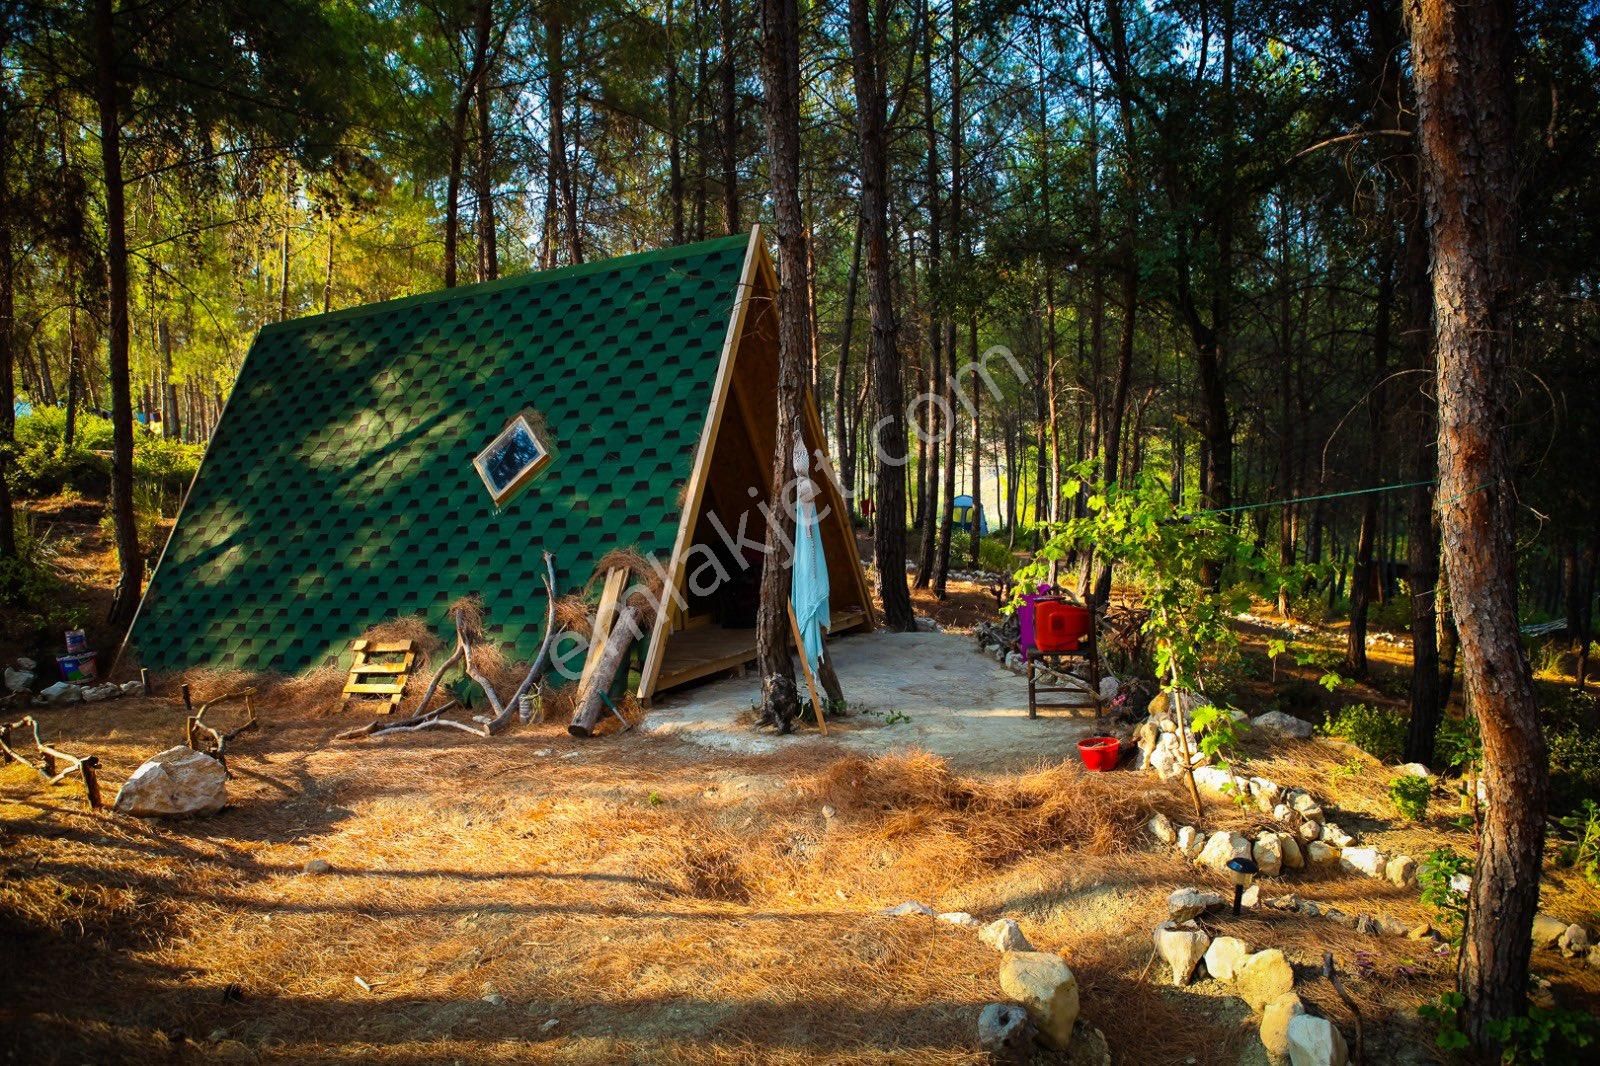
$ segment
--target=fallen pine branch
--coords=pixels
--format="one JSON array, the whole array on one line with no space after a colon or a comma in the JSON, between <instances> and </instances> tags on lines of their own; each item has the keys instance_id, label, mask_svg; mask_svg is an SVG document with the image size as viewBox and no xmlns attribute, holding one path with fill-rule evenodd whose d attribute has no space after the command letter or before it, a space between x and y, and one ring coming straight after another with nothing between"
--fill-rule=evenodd
<instances>
[{"instance_id":1,"label":"fallen pine branch","mask_svg":"<svg viewBox=\"0 0 1600 1066\"><path fill-rule=\"evenodd\" d=\"M556 630L556 599L555 588L556 578L553 554L545 550L546 573L543 578L547 595L547 612L545 632L539 652L529 671L509 701L509 706L518 707L521 721L526 724L530 717L520 711L521 698L540 680L548 669Z\"/></svg>"}]
</instances>

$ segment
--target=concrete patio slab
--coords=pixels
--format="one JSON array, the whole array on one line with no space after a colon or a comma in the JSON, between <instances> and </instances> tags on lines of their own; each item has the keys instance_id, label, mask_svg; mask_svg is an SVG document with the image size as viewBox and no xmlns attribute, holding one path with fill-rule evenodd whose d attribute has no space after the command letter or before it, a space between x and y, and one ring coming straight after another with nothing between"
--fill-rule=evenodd
<instances>
[{"instance_id":1,"label":"concrete patio slab","mask_svg":"<svg viewBox=\"0 0 1600 1066\"><path fill-rule=\"evenodd\" d=\"M760 754L792 749L796 745L832 746L840 751L874 755L899 750L926 750L946 757L964 770L1003 769L1075 757L1076 741L1094 732L1094 713L1086 697L1078 708L1041 708L1039 719L1028 719L1026 680L978 651L969 635L946 633L875 633L844 636L829 644L851 715L830 723L830 736L816 734L808 709L806 731L785 737L751 725L753 707L760 702L760 680L754 673L668 694L648 714L640 731L662 737L676 737L717 750Z\"/></svg>"}]
</instances>

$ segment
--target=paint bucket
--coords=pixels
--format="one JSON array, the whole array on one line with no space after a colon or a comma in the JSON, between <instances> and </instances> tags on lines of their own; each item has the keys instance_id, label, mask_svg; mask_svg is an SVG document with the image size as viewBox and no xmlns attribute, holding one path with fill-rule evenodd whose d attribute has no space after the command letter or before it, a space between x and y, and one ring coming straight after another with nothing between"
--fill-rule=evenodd
<instances>
[{"instance_id":1,"label":"paint bucket","mask_svg":"<svg viewBox=\"0 0 1600 1066\"><path fill-rule=\"evenodd\" d=\"M96 664L96 653L90 649L76 653L57 657L57 663L64 681L80 684L91 683L97 679Z\"/></svg>"},{"instance_id":2,"label":"paint bucket","mask_svg":"<svg viewBox=\"0 0 1600 1066\"><path fill-rule=\"evenodd\" d=\"M1120 760L1120 741L1117 737L1100 736L1083 739L1078 742L1079 754L1086 768L1093 772L1104 772L1114 769Z\"/></svg>"},{"instance_id":3,"label":"paint bucket","mask_svg":"<svg viewBox=\"0 0 1600 1066\"><path fill-rule=\"evenodd\" d=\"M65 643L67 654L73 655L87 651L87 645L85 633L81 630L70 630L65 633Z\"/></svg>"}]
</instances>

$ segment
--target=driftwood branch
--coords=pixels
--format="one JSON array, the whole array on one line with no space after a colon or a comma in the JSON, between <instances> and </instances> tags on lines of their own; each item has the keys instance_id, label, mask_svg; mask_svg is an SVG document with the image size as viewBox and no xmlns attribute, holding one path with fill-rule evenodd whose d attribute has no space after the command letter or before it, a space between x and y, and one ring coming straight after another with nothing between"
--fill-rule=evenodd
<instances>
[{"instance_id":1,"label":"driftwood branch","mask_svg":"<svg viewBox=\"0 0 1600 1066\"><path fill-rule=\"evenodd\" d=\"M411 717L399 722L376 720L364 725L337 734L334 739L339 740L352 740L370 736L380 736L390 732L413 732L441 723L446 723L477 732L476 727L466 726L439 718L442 714L458 705L457 701L452 699L434 710L416 713Z\"/></svg>"},{"instance_id":2,"label":"driftwood branch","mask_svg":"<svg viewBox=\"0 0 1600 1066\"><path fill-rule=\"evenodd\" d=\"M204 703L197 712L187 717L185 728L185 742L191 748L214 757L227 769L226 752L227 744L241 733L257 729L259 724L252 700L255 690L248 689L224 694ZM225 732L212 727L204 721L205 714L213 707L228 701L243 699L246 713L246 720L234 729ZM210 737L210 746L204 746L202 734Z\"/></svg>"},{"instance_id":3,"label":"driftwood branch","mask_svg":"<svg viewBox=\"0 0 1600 1066\"><path fill-rule=\"evenodd\" d=\"M544 551L546 569L544 581L547 597L547 611L545 631L540 650L533 664L522 682L509 700L509 706L519 707L519 716L525 724L529 718L520 711L520 699L536 684L540 681L548 669L556 631L556 577L552 552Z\"/></svg>"},{"instance_id":4,"label":"driftwood branch","mask_svg":"<svg viewBox=\"0 0 1600 1066\"><path fill-rule=\"evenodd\" d=\"M486 736L502 732L510 722L513 704L509 707L503 706L491 682L474 666L471 643L462 632L458 614L458 643L463 652L463 666L465 673L482 689L495 715L488 722Z\"/></svg>"},{"instance_id":5,"label":"driftwood branch","mask_svg":"<svg viewBox=\"0 0 1600 1066\"><path fill-rule=\"evenodd\" d=\"M32 767L49 785L57 785L73 773L79 773L83 783L86 801L91 810L100 810L103 806L98 779L99 759L93 755L79 757L45 744L40 735L38 721L29 714L18 721L0 726L0 762L16 761ZM12 731L25 726L30 729L34 745L38 755L37 761L24 756L11 747ZM58 761L68 765L58 770Z\"/></svg>"},{"instance_id":6,"label":"driftwood branch","mask_svg":"<svg viewBox=\"0 0 1600 1066\"><path fill-rule=\"evenodd\" d=\"M1323 973L1340 999L1351 1012L1354 1018L1356 1040L1352 1061L1356 1066L1360 1066L1364 1061L1364 1043L1363 1020L1359 1007L1344 988L1337 974L1332 953L1325 951L1323 963Z\"/></svg>"}]
</instances>

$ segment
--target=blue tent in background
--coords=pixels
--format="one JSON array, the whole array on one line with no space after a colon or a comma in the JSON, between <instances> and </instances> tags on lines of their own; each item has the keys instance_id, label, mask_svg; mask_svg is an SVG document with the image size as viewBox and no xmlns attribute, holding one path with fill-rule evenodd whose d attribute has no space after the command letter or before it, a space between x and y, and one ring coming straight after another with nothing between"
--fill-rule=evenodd
<instances>
[{"instance_id":1,"label":"blue tent in background","mask_svg":"<svg viewBox=\"0 0 1600 1066\"><path fill-rule=\"evenodd\" d=\"M974 504L971 495L964 494L956 496L952 502L951 520L954 528L967 532L971 532L972 514ZM980 504L977 508L978 534L985 537L990 532L985 509Z\"/></svg>"},{"instance_id":2,"label":"blue tent in background","mask_svg":"<svg viewBox=\"0 0 1600 1066\"><path fill-rule=\"evenodd\" d=\"M31 415L33 408L30 402L23 400L18 400L14 402L13 408L14 418L20 419Z\"/></svg>"}]
</instances>

